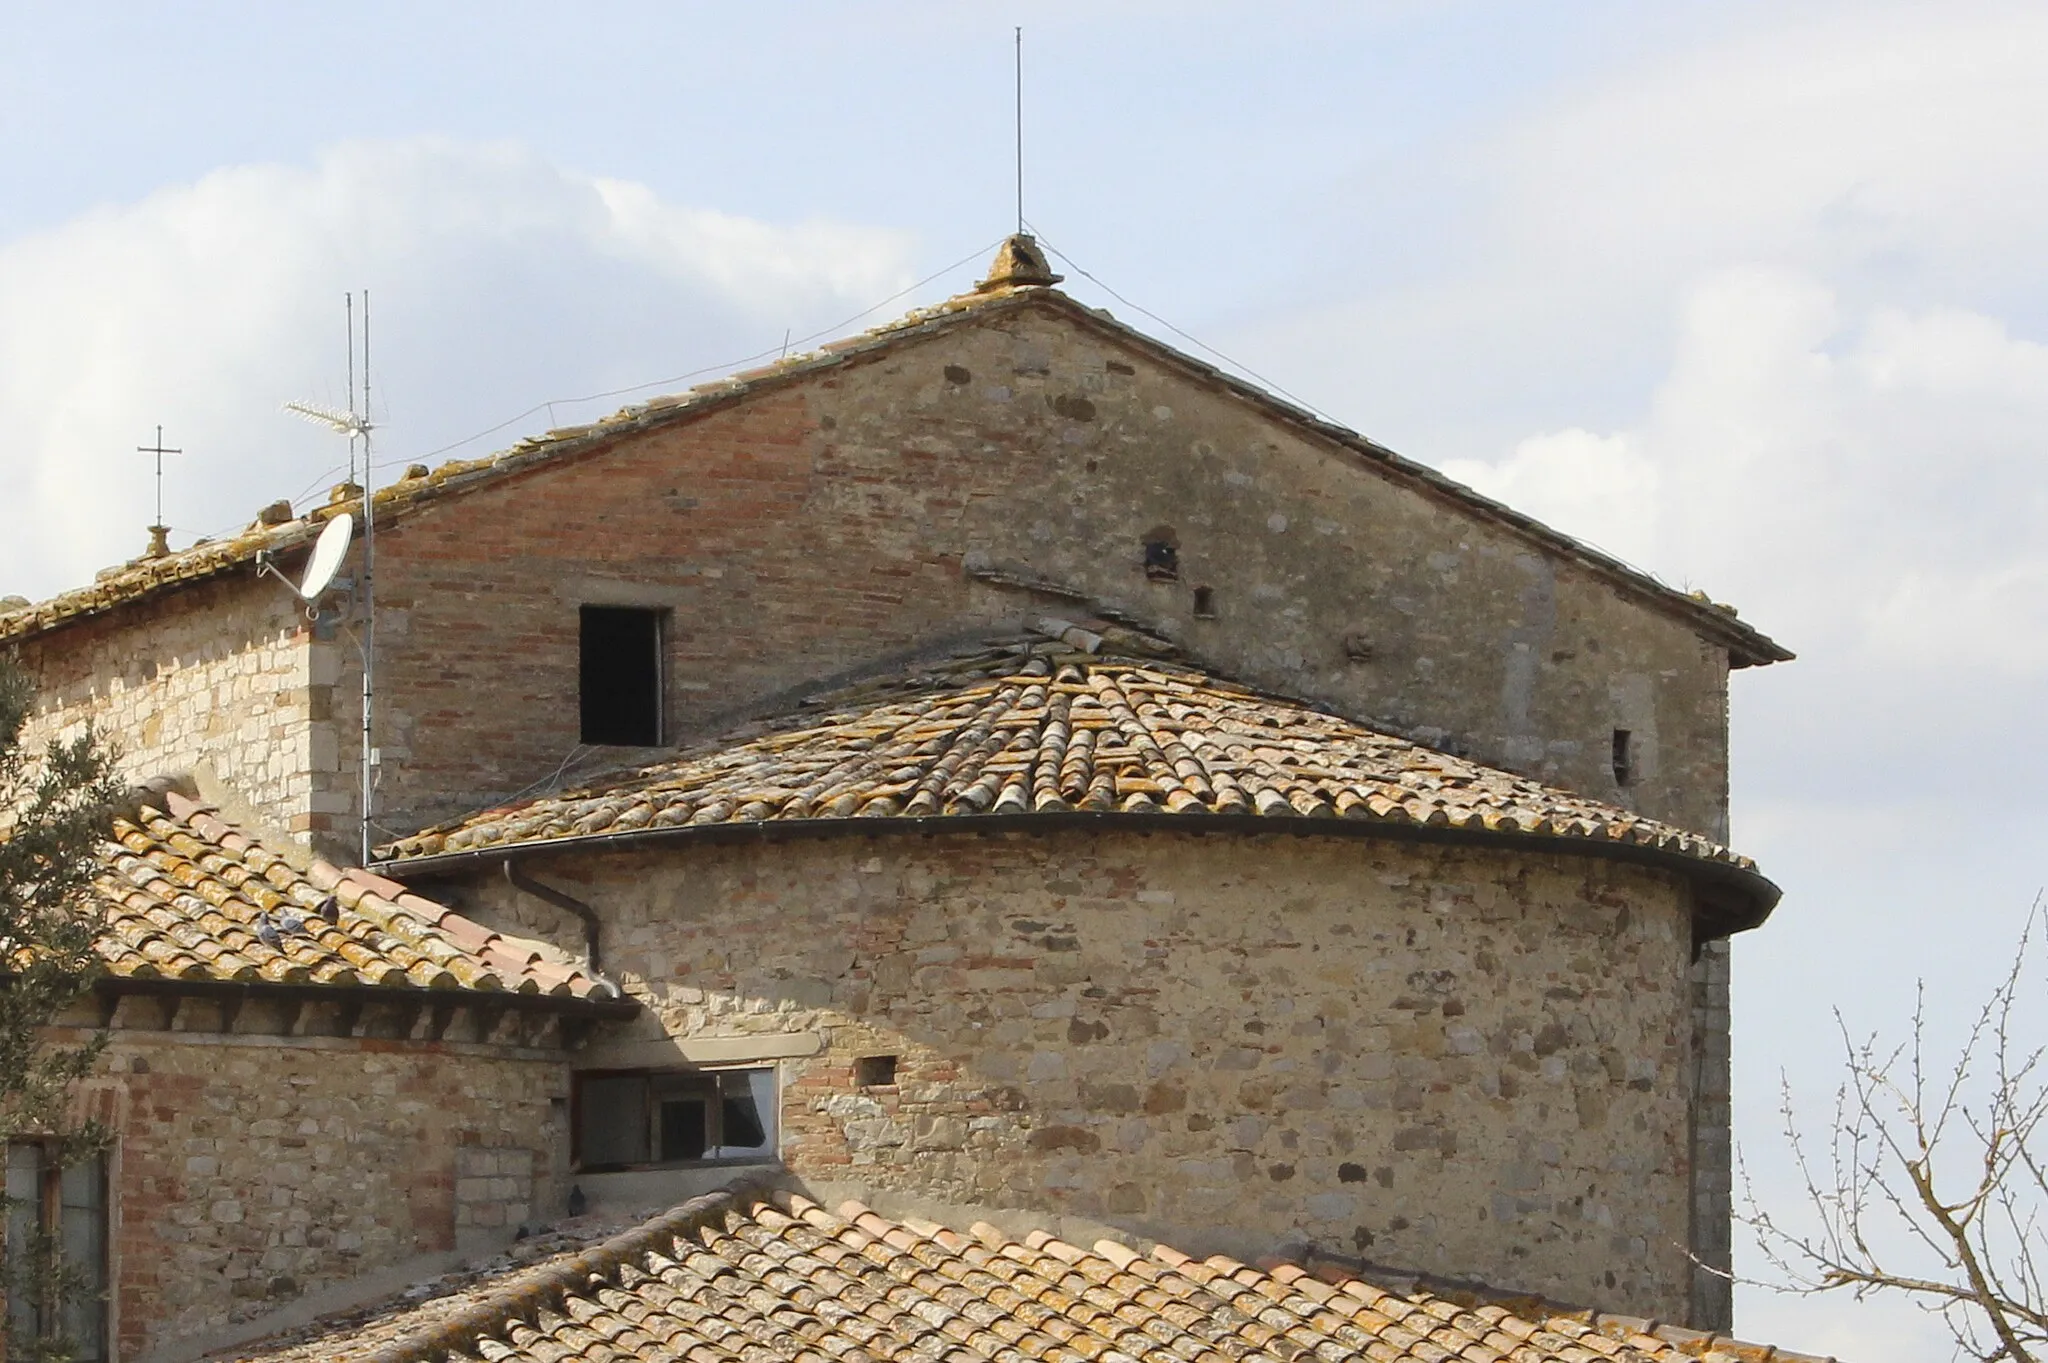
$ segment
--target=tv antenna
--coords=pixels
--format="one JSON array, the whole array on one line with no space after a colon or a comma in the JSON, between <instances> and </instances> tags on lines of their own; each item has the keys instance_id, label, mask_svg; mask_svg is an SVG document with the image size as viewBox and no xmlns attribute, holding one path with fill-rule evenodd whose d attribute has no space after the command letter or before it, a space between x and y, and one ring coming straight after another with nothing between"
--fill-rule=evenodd
<instances>
[{"instance_id":1,"label":"tv antenna","mask_svg":"<svg viewBox=\"0 0 2048 1363\"><path fill-rule=\"evenodd\" d=\"M1017 234L1021 235L1025 232L1023 168L1022 30L1020 25L1014 28L1015 155Z\"/></svg>"},{"instance_id":2,"label":"tv antenna","mask_svg":"<svg viewBox=\"0 0 2048 1363\"><path fill-rule=\"evenodd\" d=\"M347 340L346 411L309 403L286 402L283 409L349 438L349 484L361 497L363 543L360 598L365 623L357 644L362 666L359 825L359 864L367 865L371 857L373 798L380 753L373 743L375 624L373 578L374 556L374 478L371 434L370 319L368 291L362 291L362 315L360 411L356 381L355 293L345 294ZM344 511L331 518L316 546L303 580L294 590L308 601L331 582L353 537L353 519ZM356 483L356 460L360 444L362 479Z\"/></svg>"},{"instance_id":3,"label":"tv antenna","mask_svg":"<svg viewBox=\"0 0 2048 1363\"><path fill-rule=\"evenodd\" d=\"M167 537L169 528L165 522L163 510L163 456L167 454L181 454L183 449L166 447L162 443L163 427L158 423L154 445L147 447L137 447L137 452L150 453L155 456L155 519L148 529L151 537L148 556L160 557L168 553Z\"/></svg>"}]
</instances>

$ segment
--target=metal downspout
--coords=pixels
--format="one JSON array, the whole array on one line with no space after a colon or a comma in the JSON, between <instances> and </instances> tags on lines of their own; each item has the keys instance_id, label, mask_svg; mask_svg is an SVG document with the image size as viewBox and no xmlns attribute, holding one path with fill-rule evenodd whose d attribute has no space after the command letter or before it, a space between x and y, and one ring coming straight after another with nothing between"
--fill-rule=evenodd
<instances>
[{"instance_id":1,"label":"metal downspout","mask_svg":"<svg viewBox=\"0 0 2048 1363\"><path fill-rule=\"evenodd\" d=\"M595 974L601 970L600 936L600 919L592 906L561 891L531 878L519 871L512 858L504 858L501 864L505 880L512 888L540 899L578 918L584 926L587 962L590 973Z\"/></svg>"}]
</instances>

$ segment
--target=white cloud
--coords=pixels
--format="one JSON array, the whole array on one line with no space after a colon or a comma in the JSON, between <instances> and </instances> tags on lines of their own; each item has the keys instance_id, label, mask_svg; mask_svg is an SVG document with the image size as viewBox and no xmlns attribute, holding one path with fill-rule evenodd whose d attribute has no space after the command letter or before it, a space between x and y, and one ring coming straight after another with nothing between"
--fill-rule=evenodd
<instances>
[{"instance_id":1,"label":"white cloud","mask_svg":"<svg viewBox=\"0 0 2048 1363\"><path fill-rule=\"evenodd\" d=\"M1598 78L1557 85L1495 123L1424 126L1410 146L1339 177L1328 212L1371 225L1399 249L1312 263L1316 303L1219 338L1221 346L1416 458L1492 459L1533 429L1612 428L1638 420L1642 395L1669 355L1679 305L1708 276L1742 265L1811 279L1859 322L1886 305L1918 315L1947 307L1988 315L2036 336L2048 321L2048 262L2037 246L2048 214L2048 85L2036 75L2048 57L2048 11L2037 5L1859 3L1730 12L1719 41L1636 53Z\"/></svg>"},{"instance_id":2,"label":"white cloud","mask_svg":"<svg viewBox=\"0 0 2048 1363\"><path fill-rule=\"evenodd\" d=\"M1443 471L1502 502L1550 521L1609 553L1636 564L1649 562L1658 546L1657 528L1660 515L1660 480L1658 467L1637 448L1637 441L1628 434L1601 435L1578 428L1525 438L1501 461L1454 460L1443 463Z\"/></svg>"},{"instance_id":3,"label":"white cloud","mask_svg":"<svg viewBox=\"0 0 2048 1363\"><path fill-rule=\"evenodd\" d=\"M1888 5L1863 3L1754 26L1739 37L1643 64L1500 137L1487 152L1495 183L1525 211L1519 230L1544 246L1632 271L1663 261L1685 266L1760 248L1840 265L1895 253L2024 252L2048 197L2048 166L2040 155L2039 121L2048 111L2038 63L2048 43L2048 12L2033 4Z\"/></svg>"},{"instance_id":4,"label":"white cloud","mask_svg":"<svg viewBox=\"0 0 2048 1363\"><path fill-rule=\"evenodd\" d=\"M909 243L900 235L836 223L772 224L664 202L647 186L566 171L519 147L421 139L336 146L310 166L237 166L0 246L0 591L40 596L89 579L93 569L139 552L153 510L148 457L134 453L159 423L185 454L167 459L166 512L178 542L242 524L264 502L303 491L346 455L330 437L277 415L285 398L342 398L342 293L368 286L375 311L380 459L394 462L471 434L544 398L594 392L731 361L841 319L908 284ZM619 404L611 401L552 414L567 423ZM461 452L476 454L516 437L514 428Z\"/></svg>"},{"instance_id":5,"label":"white cloud","mask_svg":"<svg viewBox=\"0 0 2048 1363\"><path fill-rule=\"evenodd\" d=\"M2048 348L2011 337L1997 320L1949 308L1917 315L1889 307L1846 322L1828 289L1797 272L1737 267L1705 280L1685 303L1671 367L1640 426L1605 435L1574 429L1525 438L1500 460L1447 463L1452 476L1681 582L1746 605L1766 627L1823 656L1901 671L1985 669L2017 677L2048 676L2048 490L2041 472L2048 443Z\"/></svg>"}]
</instances>

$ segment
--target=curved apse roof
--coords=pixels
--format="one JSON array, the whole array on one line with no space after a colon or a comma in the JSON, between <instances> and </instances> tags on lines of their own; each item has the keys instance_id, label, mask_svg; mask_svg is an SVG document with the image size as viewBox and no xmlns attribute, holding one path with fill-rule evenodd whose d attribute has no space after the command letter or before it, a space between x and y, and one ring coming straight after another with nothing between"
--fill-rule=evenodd
<instances>
[{"instance_id":1,"label":"curved apse roof","mask_svg":"<svg viewBox=\"0 0 2048 1363\"><path fill-rule=\"evenodd\" d=\"M1731 912L1739 927L1761 921L1778 896L1751 861L1700 835L1215 677L1182 662L1142 653L1169 647L1128 630L1100 634L1058 621L1043 621L1040 634L996 643L905 675L873 681L813 700L802 715L751 727L667 761L614 775L583 788L526 799L423 831L381 848L381 862L396 874L508 850L719 834L968 829L998 821L1028 829L1078 823L1185 827L1190 831L1353 833L1498 843L1660 862L1736 888L1747 906Z\"/></svg>"}]
</instances>

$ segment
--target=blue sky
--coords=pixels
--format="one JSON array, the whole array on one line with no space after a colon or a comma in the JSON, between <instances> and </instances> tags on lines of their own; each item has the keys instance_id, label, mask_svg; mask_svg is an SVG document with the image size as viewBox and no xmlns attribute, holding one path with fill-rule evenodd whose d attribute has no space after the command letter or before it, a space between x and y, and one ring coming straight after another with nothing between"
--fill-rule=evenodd
<instances>
[{"instance_id":1,"label":"blue sky","mask_svg":"<svg viewBox=\"0 0 2048 1363\"><path fill-rule=\"evenodd\" d=\"M368 286L376 304L383 460L476 453L619 404L571 398L738 363L790 336L865 324L965 287L1011 222L1010 27L1026 24L1026 214L1043 237L1107 286L1339 419L1687 587L1704 587L1801 653L1800 662L1735 677L1734 837L1788 889L1777 920L1737 946L1738 1133L1766 1198L1789 1196L1774 1116L1781 1072L1817 1120L1839 1067L1832 1010L1858 1028L1902 1026L1916 976L1928 976L1941 1031L1989 981L2042 882L2048 664L2048 263L2048 13L2037 5L1864 3L1189 5L397 5L13 5L0 13L0 592L45 596L141 549L151 493L136 446L161 422L176 446L165 496L175 544L244 524L261 504L333 481L333 438L277 415L284 398L340 398L340 294ZM1742 1291L1742 1333L1870 1361L1940 1356L1943 1336L1913 1312ZM1071 269L1069 290L1177 343L1179 339Z\"/></svg>"}]
</instances>

